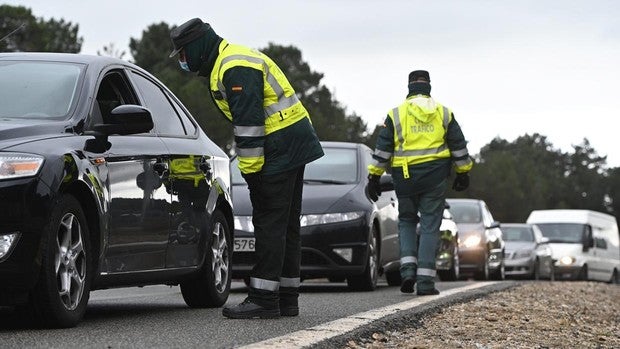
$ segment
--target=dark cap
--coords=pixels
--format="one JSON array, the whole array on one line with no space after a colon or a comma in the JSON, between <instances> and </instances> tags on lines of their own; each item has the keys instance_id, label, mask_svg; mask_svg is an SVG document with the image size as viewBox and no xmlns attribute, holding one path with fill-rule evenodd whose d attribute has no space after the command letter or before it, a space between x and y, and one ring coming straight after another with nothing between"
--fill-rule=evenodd
<instances>
[{"instance_id":1,"label":"dark cap","mask_svg":"<svg viewBox=\"0 0 620 349\"><path fill-rule=\"evenodd\" d=\"M424 79L428 82L430 83L430 76L428 71L422 70L414 70L416 71L412 71L409 75L409 81L410 83L415 81L419 79Z\"/></svg>"},{"instance_id":2,"label":"dark cap","mask_svg":"<svg viewBox=\"0 0 620 349\"><path fill-rule=\"evenodd\" d=\"M169 56L172 57L179 53L183 48L187 44L199 38L206 33L206 28L208 28L208 24L205 25L201 19L197 18L194 18L190 20L171 30L170 35L173 45L173 50Z\"/></svg>"}]
</instances>

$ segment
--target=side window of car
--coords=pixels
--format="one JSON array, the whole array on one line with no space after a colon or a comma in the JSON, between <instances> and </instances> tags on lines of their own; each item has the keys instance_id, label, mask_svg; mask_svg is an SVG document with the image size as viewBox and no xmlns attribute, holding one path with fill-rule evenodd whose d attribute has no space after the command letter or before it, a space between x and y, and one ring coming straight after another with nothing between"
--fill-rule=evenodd
<instances>
[{"instance_id":1,"label":"side window of car","mask_svg":"<svg viewBox=\"0 0 620 349\"><path fill-rule=\"evenodd\" d=\"M177 102L174 98L170 98L172 104L177 113L180 117L184 127L187 135L194 135L196 131L196 127L187 114L183 108Z\"/></svg>"},{"instance_id":2,"label":"side window of car","mask_svg":"<svg viewBox=\"0 0 620 349\"><path fill-rule=\"evenodd\" d=\"M185 131L183 126L176 111L171 104L168 98L161 88L153 82L140 74L133 72L132 77L136 84L142 96L147 107L151 112L156 132L161 135L180 136L185 136Z\"/></svg>"},{"instance_id":3,"label":"side window of car","mask_svg":"<svg viewBox=\"0 0 620 349\"><path fill-rule=\"evenodd\" d=\"M107 73L99 84L97 91L96 98L91 115L88 122L88 128L99 123L107 123L113 109L120 105L137 103L137 99L135 94L128 83L124 72L119 70L114 70Z\"/></svg>"}]
</instances>

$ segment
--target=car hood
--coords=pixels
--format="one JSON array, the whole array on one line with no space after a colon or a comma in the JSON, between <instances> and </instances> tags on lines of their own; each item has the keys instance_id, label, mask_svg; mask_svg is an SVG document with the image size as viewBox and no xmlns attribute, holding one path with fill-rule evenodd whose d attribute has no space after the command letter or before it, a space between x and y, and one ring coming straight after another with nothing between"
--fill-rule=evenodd
<instances>
[{"instance_id":1,"label":"car hood","mask_svg":"<svg viewBox=\"0 0 620 349\"><path fill-rule=\"evenodd\" d=\"M27 119L22 119L0 118L0 150L6 149L16 145L37 139L59 136L63 134L66 126L66 121L50 121Z\"/></svg>"},{"instance_id":2,"label":"car hood","mask_svg":"<svg viewBox=\"0 0 620 349\"><path fill-rule=\"evenodd\" d=\"M505 249L507 253L511 253L520 250L531 250L535 249L536 246L534 242L520 241L506 241L505 244Z\"/></svg>"},{"instance_id":3,"label":"car hood","mask_svg":"<svg viewBox=\"0 0 620 349\"><path fill-rule=\"evenodd\" d=\"M583 254L583 249L582 244L576 243L548 243L552 251L552 255L554 259L559 259L565 256L571 256L575 257L579 256Z\"/></svg>"},{"instance_id":4,"label":"car hood","mask_svg":"<svg viewBox=\"0 0 620 349\"><path fill-rule=\"evenodd\" d=\"M457 223L458 228L460 237L463 240L472 235L483 235L485 229L482 223Z\"/></svg>"},{"instance_id":5,"label":"car hood","mask_svg":"<svg viewBox=\"0 0 620 349\"><path fill-rule=\"evenodd\" d=\"M330 208L352 190L355 188L355 184L335 185L322 185L306 184L304 186L303 195L302 214L318 214L331 212ZM233 203L235 215L252 215L252 210L251 203L249 197L249 191L246 184L238 184L233 186Z\"/></svg>"}]
</instances>

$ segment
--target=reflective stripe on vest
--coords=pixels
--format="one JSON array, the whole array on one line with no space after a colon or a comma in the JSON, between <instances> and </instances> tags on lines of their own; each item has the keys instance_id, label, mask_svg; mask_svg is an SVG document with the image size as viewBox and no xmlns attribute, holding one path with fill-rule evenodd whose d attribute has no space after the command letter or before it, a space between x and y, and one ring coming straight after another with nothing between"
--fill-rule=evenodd
<instances>
[{"instance_id":1,"label":"reflective stripe on vest","mask_svg":"<svg viewBox=\"0 0 620 349\"><path fill-rule=\"evenodd\" d=\"M257 289L269 291L278 291L280 283L279 282L270 280L262 279L251 277L250 280L250 287Z\"/></svg>"}]
</instances>

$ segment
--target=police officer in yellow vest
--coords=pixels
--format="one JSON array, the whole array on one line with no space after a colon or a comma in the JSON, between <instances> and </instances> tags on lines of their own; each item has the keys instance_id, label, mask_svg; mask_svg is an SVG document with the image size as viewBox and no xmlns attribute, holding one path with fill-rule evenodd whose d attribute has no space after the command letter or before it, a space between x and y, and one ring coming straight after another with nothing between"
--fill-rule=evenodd
<instances>
[{"instance_id":1,"label":"police officer in yellow vest","mask_svg":"<svg viewBox=\"0 0 620 349\"><path fill-rule=\"evenodd\" d=\"M291 85L279 67L267 56L256 50L230 43L217 35L211 26L197 17L173 29L170 34L174 49L170 56L178 55L181 68L209 79L212 98L227 119L232 122L240 171L247 182L253 207L253 222L256 241L255 250L257 261L251 275L248 296L241 304L223 308L223 315L230 318L267 318L299 315L298 290L300 283L300 220L304 169L306 164L324 155L307 111L297 97Z\"/></svg>"},{"instance_id":2,"label":"police officer in yellow vest","mask_svg":"<svg viewBox=\"0 0 620 349\"><path fill-rule=\"evenodd\" d=\"M369 182L366 189L370 198L375 201L381 193L379 178L390 167L399 204L399 216L400 270L402 279L401 293L413 293L416 282L417 295L432 295L439 294L434 282L436 274L436 253L439 241L439 230L443 214L448 177L453 166L456 173L452 188L458 191L465 190L469 185L469 172L473 164L468 152L465 139L459 125L450 109L440 104L430 96L431 87L429 72L417 69L409 74L409 92L405 101L399 106L389 111L378 137L372 163L368 166L369 174ZM419 235L415 232L420 222Z\"/></svg>"}]
</instances>

